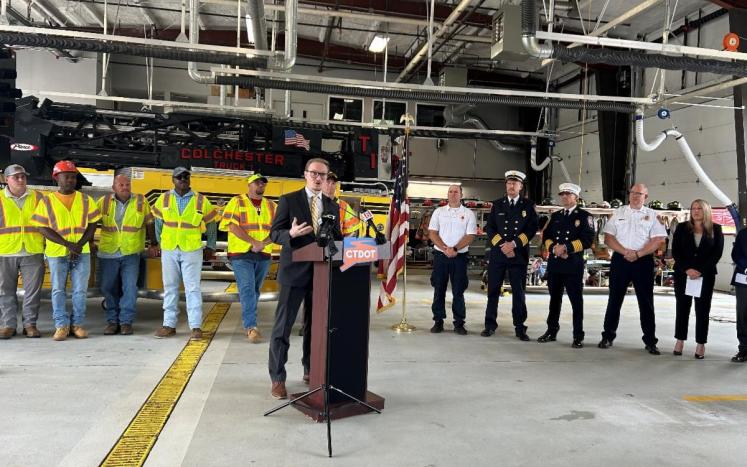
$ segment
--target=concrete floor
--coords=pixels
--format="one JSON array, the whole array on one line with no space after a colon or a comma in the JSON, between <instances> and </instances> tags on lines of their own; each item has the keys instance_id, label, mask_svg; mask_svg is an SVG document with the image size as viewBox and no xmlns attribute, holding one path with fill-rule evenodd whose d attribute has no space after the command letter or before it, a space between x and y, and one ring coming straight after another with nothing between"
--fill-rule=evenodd
<instances>
[{"instance_id":1,"label":"concrete floor","mask_svg":"<svg viewBox=\"0 0 747 467\"><path fill-rule=\"evenodd\" d=\"M510 296L500 301L498 334L490 338L479 337L486 298L474 279L467 294L469 336L429 334L431 290L426 275L409 276L408 320L419 329L412 335L399 335L388 329L400 319L394 310L372 317L368 388L386 398L385 412L335 421L332 426L334 459L326 458L326 425L314 423L293 408L265 417L261 414L278 403L269 396L269 381L266 368L268 344L250 345L243 336L238 303L230 309L148 459L148 466L254 465L259 466L360 466L629 465L746 465L742 448L747 401L687 402L684 395L746 395L747 366L728 362L736 349L733 296L715 295L705 361L693 360L694 342L688 340L683 357L673 357L674 297L656 296L658 335L663 356L651 356L643 350L634 294L626 298L617 340L611 350L596 349L607 296L586 296L586 349L570 349L570 305L565 301L559 342L542 344L515 340L510 322ZM1 464L11 466L46 465L93 466L101 461L182 348L188 336L183 315L176 339L156 340L151 335L160 323L160 302L142 300L133 336L102 336L104 321L97 299L89 301L89 339L55 342L50 339L50 305L44 302L40 327L46 333L43 339L14 338L0 343L0 392L5 397L0 421ZM528 295L529 335L536 339L544 330L548 295ZM291 344L288 386L290 392L301 391L300 337L293 335ZM260 306L260 329L268 336L276 303L268 302Z\"/></svg>"}]
</instances>

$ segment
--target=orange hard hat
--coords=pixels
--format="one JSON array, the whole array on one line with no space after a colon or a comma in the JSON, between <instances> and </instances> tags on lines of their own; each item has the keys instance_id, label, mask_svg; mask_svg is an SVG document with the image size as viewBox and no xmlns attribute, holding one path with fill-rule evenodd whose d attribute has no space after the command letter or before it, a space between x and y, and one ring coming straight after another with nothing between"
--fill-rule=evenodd
<instances>
[{"instance_id":1,"label":"orange hard hat","mask_svg":"<svg viewBox=\"0 0 747 467\"><path fill-rule=\"evenodd\" d=\"M77 174L77 169L75 165L72 161L59 161L54 165L52 175L53 179L56 179L59 173L68 172L76 172Z\"/></svg>"}]
</instances>

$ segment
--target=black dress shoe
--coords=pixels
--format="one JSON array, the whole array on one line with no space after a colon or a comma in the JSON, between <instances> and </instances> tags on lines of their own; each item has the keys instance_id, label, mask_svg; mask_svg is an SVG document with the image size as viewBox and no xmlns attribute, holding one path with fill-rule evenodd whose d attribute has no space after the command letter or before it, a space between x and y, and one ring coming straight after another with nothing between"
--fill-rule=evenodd
<instances>
[{"instance_id":1,"label":"black dress shoe","mask_svg":"<svg viewBox=\"0 0 747 467\"><path fill-rule=\"evenodd\" d=\"M583 346L582 339L574 339L571 346L572 348L576 348L578 349L583 348Z\"/></svg>"},{"instance_id":2,"label":"black dress shoe","mask_svg":"<svg viewBox=\"0 0 747 467\"><path fill-rule=\"evenodd\" d=\"M739 351L736 355L731 358L731 361L737 363L742 363L746 361L747 359L747 351Z\"/></svg>"},{"instance_id":3,"label":"black dress shoe","mask_svg":"<svg viewBox=\"0 0 747 467\"><path fill-rule=\"evenodd\" d=\"M606 349L613 346L613 342L605 338L603 338L599 343L597 348Z\"/></svg>"},{"instance_id":4,"label":"black dress shoe","mask_svg":"<svg viewBox=\"0 0 747 467\"><path fill-rule=\"evenodd\" d=\"M430 329L431 334L432 333L441 333L443 330L443 321L438 319Z\"/></svg>"},{"instance_id":5,"label":"black dress shoe","mask_svg":"<svg viewBox=\"0 0 747 467\"><path fill-rule=\"evenodd\" d=\"M524 332L520 333L517 333L516 337L520 340L523 341L530 341L530 339L528 335Z\"/></svg>"},{"instance_id":6,"label":"black dress shoe","mask_svg":"<svg viewBox=\"0 0 747 467\"><path fill-rule=\"evenodd\" d=\"M680 356L682 355L682 351L673 350L673 355L676 356Z\"/></svg>"},{"instance_id":7,"label":"black dress shoe","mask_svg":"<svg viewBox=\"0 0 747 467\"><path fill-rule=\"evenodd\" d=\"M544 343L554 341L556 341L556 334L549 331L547 331L537 339L537 342Z\"/></svg>"},{"instance_id":8,"label":"black dress shoe","mask_svg":"<svg viewBox=\"0 0 747 467\"><path fill-rule=\"evenodd\" d=\"M694 354L694 358L700 360L704 359L704 355L699 354L695 353Z\"/></svg>"},{"instance_id":9,"label":"black dress shoe","mask_svg":"<svg viewBox=\"0 0 747 467\"><path fill-rule=\"evenodd\" d=\"M649 353L653 355L659 355L661 354L656 345L648 345L644 347L648 352Z\"/></svg>"},{"instance_id":10,"label":"black dress shoe","mask_svg":"<svg viewBox=\"0 0 747 467\"><path fill-rule=\"evenodd\" d=\"M483 337L488 337L492 336L495 332L495 330L493 329L486 328L482 330L483 331L479 334Z\"/></svg>"},{"instance_id":11,"label":"black dress shoe","mask_svg":"<svg viewBox=\"0 0 747 467\"><path fill-rule=\"evenodd\" d=\"M459 335L466 335L469 333L468 332L463 325L455 325L453 332Z\"/></svg>"}]
</instances>

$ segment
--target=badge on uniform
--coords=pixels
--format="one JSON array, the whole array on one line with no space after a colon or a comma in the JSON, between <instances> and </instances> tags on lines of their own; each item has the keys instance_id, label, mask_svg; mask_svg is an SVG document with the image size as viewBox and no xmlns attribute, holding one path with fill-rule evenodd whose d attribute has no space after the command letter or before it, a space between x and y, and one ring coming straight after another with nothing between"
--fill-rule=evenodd
<instances>
[{"instance_id":1,"label":"badge on uniform","mask_svg":"<svg viewBox=\"0 0 747 467\"><path fill-rule=\"evenodd\" d=\"M524 210L522 210L522 217L526 217L526 211Z\"/></svg>"},{"instance_id":2,"label":"badge on uniform","mask_svg":"<svg viewBox=\"0 0 747 467\"><path fill-rule=\"evenodd\" d=\"M576 226L574 227L579 227L580 225L580 220L578 219L576 219L574 225Z\"/></svg>"}]
</instances>

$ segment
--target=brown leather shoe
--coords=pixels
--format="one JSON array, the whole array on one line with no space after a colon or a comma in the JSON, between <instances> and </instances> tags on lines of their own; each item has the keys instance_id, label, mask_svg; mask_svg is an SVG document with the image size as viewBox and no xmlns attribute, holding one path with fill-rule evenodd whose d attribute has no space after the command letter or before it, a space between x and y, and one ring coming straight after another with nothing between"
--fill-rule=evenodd
<instances>
[{"instance_id":1,"label":"brown leather shoe","mask_svg":"<svg viewBox=\"0 0 747 467\"><path fill-rule=\"evenodd\" d=\"M276 399L287 399L288 396L286 391L285 382L281 381L273 381L271 389L271 396Z\"/></svg>"},{"instance_id":2,"label":"brown leather shoe","mask_svg":"<svg viewBox=\"0 0 747 467\"><path fill-rule=\"evenodd\" d=\"M121 324L120 329L121 336L122 335L132 335L133 333L133 326L130 324Z\"/></svg>"},{"instance_id":3,"label":"brown leather shoe","mask_svg":"<svg viewBox=\"0 0 747 467\"><path fill-rule=\"evenodd\" d=\"M164 326L163 326L157 330L154 336L157 338L167 338L175 335L175 328Z\"/></svg>"},{"instance_id":4,"label":"brown leather shoe","mask_svg":"<svg viewBox=\"0 0 747 467\"><path fill-rule=\"evenodd\" d=\"M41 337L41 332L37 329L36 325L30 325L25 327L24 326L23 334L28 338L37 338Z\"/></svg>"},{"instance_id":5,"label":"brown leather shoe","mask_svg":"<svg viewBox=\"0 0 747 467\"><path fill-rule=\"evenodd\" d=\"M198 340L202 339L203 335L202 330L199 328L194 328L193 327L192 332L190 339L193 340Z\"/></svg>"},{"instance_id":6,"label":"brown leather shoe","mask_svg":"<svg viewBox=\"0 0 747 467\"><path fill-rule=\"evenodd\" d=\"M260 333L257 328L251 328L247 330L247 338L250 343L258 343L262 341L262 336Z\"/></svg>"},{"instance_id":7,"label":"brown leather shoe","mask_svg":"<svg viewBox=\"0 0 747 467\"><path fill-rule=\"evenodd\" d=\"M104 330L103 334L106 335L114 335L120 332L120 327L118 324L114 323L108 323Z\"/></svg>"},{"instance_id":8,"label":"brown leather shoe","mask_svg":"<svg viewBox=\"0 0 747 467\"><path fill-rule=\"evenodd\" d=\"M0 328L0 339L10 339L11 337L16 335L16 329L14 328L7 327L3 328Z\"/></svg>"},{"instance_id":9,"label":"brown leather shoe","mask_svg":"<svg viewBox=\"0 0 747 467\"><path fill-rule=\"evenodd\" d=\"M70 331L70 327L65 326L64 327L56 328L55 332L53 336L53 340L58 341L63 341L67 338Z\"/></svg>"},{"instance_id":10,"label":"brown leather shoe","mask_svg":"<svg viewBox=\"0 0 747 467\"><path fill-rule=\"evenodd\" d=\"M83 339L88 337L88 333L83 327L75 325L72 326L72 330L74 337L75 337L79 339Z\"/></svg>"},{"instance_id":11,"label":"brown leather shoe","mask_svg":"<svg viewBox=\"0 0 747 467\"><path fill-rule=\"evenodd\" d=\"M305 372L303 375L302 379L305 384L309 384L310 380L310 376L309 373Z\"/></svg>"}]
</instances>

